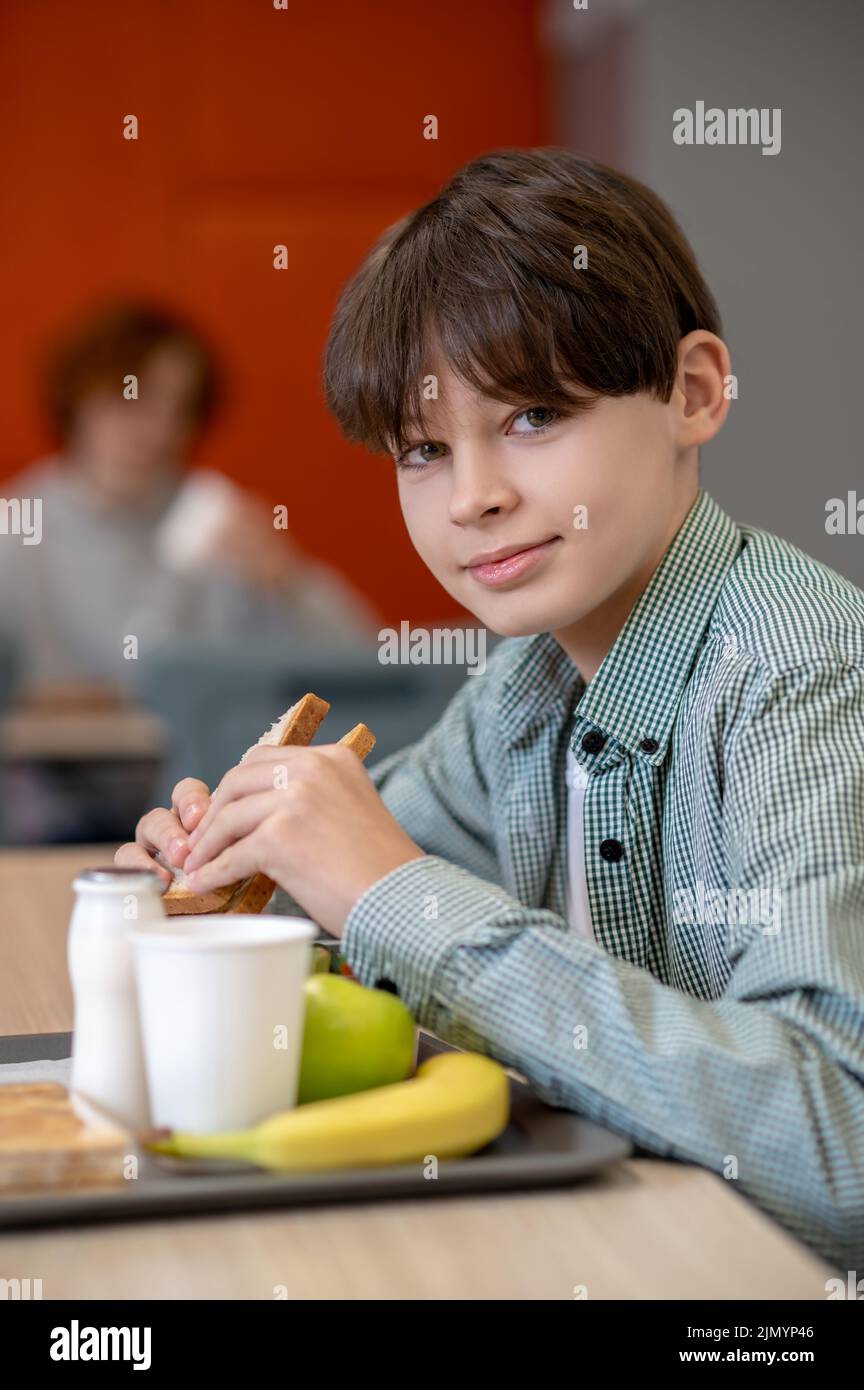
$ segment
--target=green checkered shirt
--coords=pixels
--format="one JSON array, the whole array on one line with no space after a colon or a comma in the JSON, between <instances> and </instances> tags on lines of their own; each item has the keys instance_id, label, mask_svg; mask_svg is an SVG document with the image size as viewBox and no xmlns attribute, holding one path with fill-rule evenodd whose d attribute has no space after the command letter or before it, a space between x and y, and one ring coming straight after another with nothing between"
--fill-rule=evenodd
<instances>
[{"instance_id":1,"label":"green checkered shirt","mask_svg":"<svg viewBox=\"0 0 864 1390\"><path fill-rule=\"evenodd\" d=\"M522 1073L548 1103L577 1110L655 1154L694 1162L718 1172L839 1268L864 1270L864 593L840 575L764 529L737 525L703 488L588 688L574 664L550 634L502 640L491 653L484 675L469 676L437 724L419 741L385 759L369 772L387 807L425 853L379 879L352 907L343 936L343 955L362 983L391 978L419 1023L460 1047L485 1052ZM589 776L584 803L585 868L595 941L582 940L567 924L567 742ZM273 909L298 908L280 892Z\"/></svg>"}]
</instances>

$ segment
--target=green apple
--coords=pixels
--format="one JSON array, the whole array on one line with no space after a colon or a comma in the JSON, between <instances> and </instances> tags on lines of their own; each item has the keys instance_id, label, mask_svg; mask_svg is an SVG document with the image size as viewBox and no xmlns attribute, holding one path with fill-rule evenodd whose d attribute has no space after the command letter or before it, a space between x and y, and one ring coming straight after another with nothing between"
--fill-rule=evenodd
<instances>
[{"instance_id":1,"label":"green apple","mask_svg":"<svg viewBox=\"0 0 864 1390\"><path fill-rule=\"evenodd\" d=\"M358 982L333 974L316 973L308 977L305 984L305 1019L297 1102L299 1104L361 1091L405 1080L414 1070L416 1058L416 1028L412 1015L402 1001L390 991L365 987Z\"/></svg>"},{"instance_id":2,"label":"green apple","mask_svg":"<svg viewBox=\"0 0 864 1390\"><path fill-rule=\"evenodd\" d=\"M313 945L312 962L310 973L328 973L332 967L331 951L327 948L316 944Z\"/></svg>"}]
</instances>

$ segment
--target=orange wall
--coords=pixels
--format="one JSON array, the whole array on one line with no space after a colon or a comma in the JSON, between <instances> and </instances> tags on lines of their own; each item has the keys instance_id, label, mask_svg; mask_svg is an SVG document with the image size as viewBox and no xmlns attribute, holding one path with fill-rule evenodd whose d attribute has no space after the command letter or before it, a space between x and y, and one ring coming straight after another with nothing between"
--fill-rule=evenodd
<instances>
[{"instance_id":1,"label":"orange wall","mask_svg":"<svg viewBox=\"0 0 864 1390\"><path fill-rule=\"evenodd\" d=\"M220 347L233 382L232 403L199 457L289 508L289 521L302 543L349 574L377 605L385 621L426 621L461 611L426 572L403 532L391 464L344 443L323 405L319 383L321 354L338 289L376 235L402 213L424 201L469 157L499 146L549 143L545 82L537 35L540 0L408 0L289 2L284 12L267 0L150 0L138 6L91 0L70 4L7 0L0 13L0 122L2 130L0 253L5 311L0 346L0 478L43 451L50 441L39 413L35 371L39 350L71 317L112 291L150 292L196 317ZM287 272L272 269L272 246L284 242L290 250ZM122 119L131 112L140 119L139 141L122 139ZM422 139L422 118L432 112L439 118L439 141Z\"/></svg>"}]
</instances>

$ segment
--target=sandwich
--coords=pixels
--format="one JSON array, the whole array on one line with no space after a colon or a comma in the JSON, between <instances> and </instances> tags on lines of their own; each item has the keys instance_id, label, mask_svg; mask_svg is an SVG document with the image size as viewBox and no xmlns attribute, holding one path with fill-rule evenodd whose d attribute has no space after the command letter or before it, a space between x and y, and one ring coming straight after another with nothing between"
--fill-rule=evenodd
<instances>
[{"instance_id":1,"label":"sandwich","mask_svg":"<svg viewBox=\"0 0 864 1390\"><path fill-rule=\"evenodd\" d=\"M183 869L169 864L160 852L155 855L158 862L172 873L173 879L162 898L166 915L225 913L261 913L267 905L277 884L264 874L256 874L242 881L204 893L197 893L189 887ZM281 716L253 747L263 745L276 747L309 745L330 709L329 703L308 692ZM351 748L362 761L366 758L376 743L375 737L363 723L357 725L338 741ZM245 762L252 748L243 753L240 763Z\"/></svg>"}]
</instances>

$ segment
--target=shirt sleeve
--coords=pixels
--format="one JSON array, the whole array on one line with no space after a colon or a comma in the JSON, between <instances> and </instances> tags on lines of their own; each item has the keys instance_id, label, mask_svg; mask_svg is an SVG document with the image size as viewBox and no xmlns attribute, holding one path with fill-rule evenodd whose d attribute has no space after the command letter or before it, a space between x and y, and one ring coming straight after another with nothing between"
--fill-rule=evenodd
<instances>
[{"instance_id":1,"label":"shirt sleeve","mask_svg":"<svg viewBox=\"0 0 864 1390\"><path fill-rule=\"evenodd\" d=\"M840 1268L855 1268L864 1255L864 675L857 667L821 668L774 679L724 740L726 771L722 816L730 885L779 891L780 913L767 929L707 926L735 964L724 996L711 1001L686 994L571 934L563 917L529 907L436 851L401 865L367 889L348 915L342 953L363 984L389 977L420 1024L460 1047L485 1052L522 1073L549 1104L579 1111L658 1155L692 1161L721 1174Z\"/></svg>"}]
</instances>

